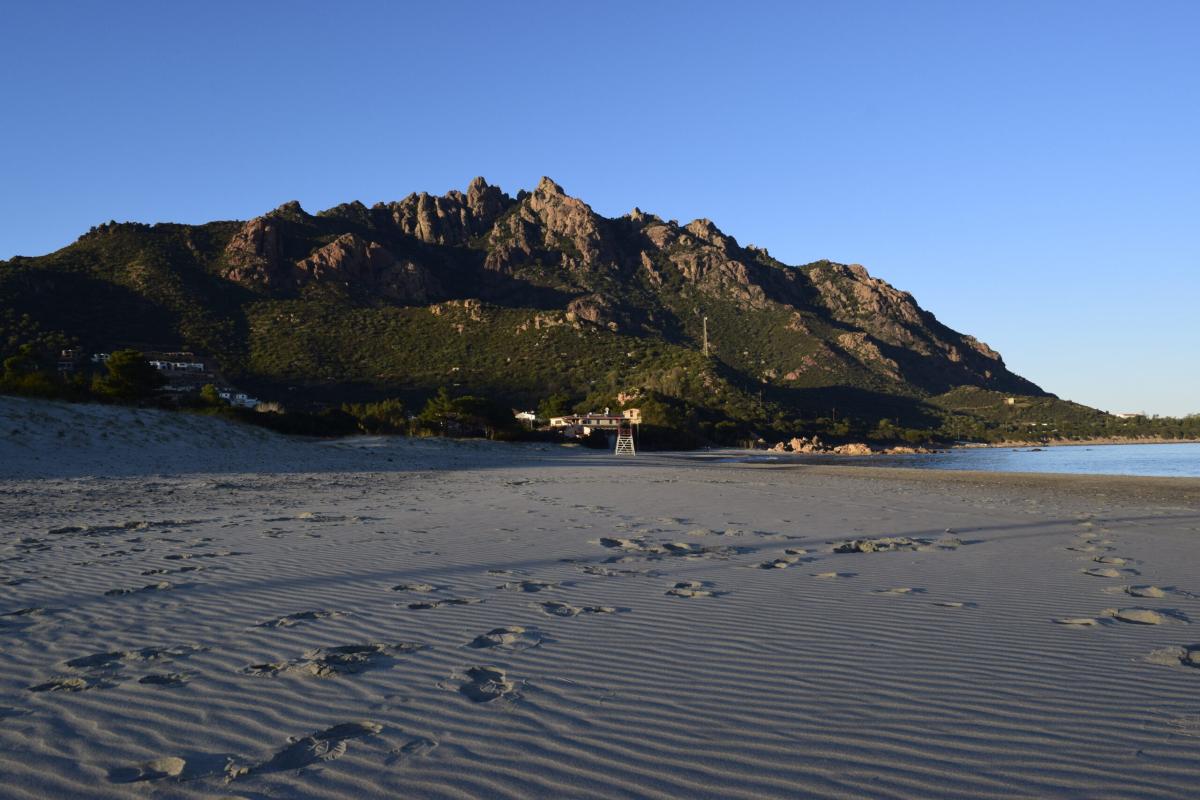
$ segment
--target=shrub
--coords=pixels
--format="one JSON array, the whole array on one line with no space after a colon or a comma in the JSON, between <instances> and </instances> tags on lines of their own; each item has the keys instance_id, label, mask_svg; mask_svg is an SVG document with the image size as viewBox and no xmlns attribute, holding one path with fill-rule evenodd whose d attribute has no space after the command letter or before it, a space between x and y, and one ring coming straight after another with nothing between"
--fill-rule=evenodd
<instances>
[{"instance_id":1,"label":"shrub","mask_svg":"<svg viewBox=\"0 0 1200 800\"><path fill-rule=\"evenodd\" d=\"M359 431L369 434L402 434L407 431L409 422L403 402L398 399L390 399L374 403L343 404L342 410L355 418Z\"/></svg>"},{"instance_id":2,"label":"shrub","mask_svg":"<svg viewBox=\"0 0 1200 800\"><path fill-rule=\"evenodd\" d=\"M113 352L106 364L107 375L95 378L93 382L93 391L99 396L123 402L132 402L153 397L165 382L159 372L137 350L127 349Z\"/></svg>"},{"instance_id":3,"label":"shrub","mask_svg":"<svg viewBox=\"0 0 1200 800\"><path fill-rule=\"evenodd\" d=\"M228 404L220 397L217 387L212 384L206 384L200 389L199 396L202 402L207 405L215 407L224 406Z\"/></svg>"}]
</instances>

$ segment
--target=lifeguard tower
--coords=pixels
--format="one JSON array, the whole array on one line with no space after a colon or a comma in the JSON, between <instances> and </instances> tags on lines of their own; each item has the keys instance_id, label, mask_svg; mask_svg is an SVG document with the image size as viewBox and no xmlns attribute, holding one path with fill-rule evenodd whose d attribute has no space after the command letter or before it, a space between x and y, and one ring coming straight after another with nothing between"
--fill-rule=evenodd
<instances>
[{"instance_id":1,"label":"lifeguard tower","mask_svg":"<svg viewBox=\"0 0 1200 800\"><path fill-rule=\"evenodd\" d=\"M628 419L623 419L618 423L616 443L614 455L636 455L633 432L633 423Z\"/></svg>"}]
</instances>

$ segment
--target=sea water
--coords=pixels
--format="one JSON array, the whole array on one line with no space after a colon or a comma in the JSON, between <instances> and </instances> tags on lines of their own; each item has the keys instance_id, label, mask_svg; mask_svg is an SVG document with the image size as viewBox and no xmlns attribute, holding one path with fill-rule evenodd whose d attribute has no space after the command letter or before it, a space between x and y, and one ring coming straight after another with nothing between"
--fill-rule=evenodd
<instances>
[{"instance_id":1,"label":"sea water","mask_svg":"<svg viewBox=\"0 0 1200 800\"><path fill-rule=\"evenodd\" d=\"M818 457L804 460L810 462L931 469L1092 474L1180 477L1200 477L1200 443L1165 444L1078 445L1011 448L992 447L958 448L938 453L834 458Z\"/></svg>"}]
</instances>

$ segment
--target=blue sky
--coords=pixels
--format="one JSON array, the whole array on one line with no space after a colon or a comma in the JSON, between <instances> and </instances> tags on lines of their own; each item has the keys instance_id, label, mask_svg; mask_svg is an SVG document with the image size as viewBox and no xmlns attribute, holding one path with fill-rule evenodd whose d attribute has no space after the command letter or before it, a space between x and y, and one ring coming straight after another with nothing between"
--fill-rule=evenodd
<instances>
[{"instance_id":1,"label":"blue sky","mask_svg":"<svg viewBox=\"0 0 1200 800\"><path fill-rule=\"evenodd\" d=\"M571 3L64 2L8 0L0 10L0 258L47 253L108 218L152 222L247 218L295 198L311 211L353 199L390 201L417 189L442 193L480 174L514 194L546 174L608 216L639 208L683 221L706 216L742 242L761 245L789 264L825 258L863 265L908 292L945 322L1000 349L1013 369L1061 396L1113 411L1200 413L1200 2L1063 2Z\"/></svg>"}]
</instances>

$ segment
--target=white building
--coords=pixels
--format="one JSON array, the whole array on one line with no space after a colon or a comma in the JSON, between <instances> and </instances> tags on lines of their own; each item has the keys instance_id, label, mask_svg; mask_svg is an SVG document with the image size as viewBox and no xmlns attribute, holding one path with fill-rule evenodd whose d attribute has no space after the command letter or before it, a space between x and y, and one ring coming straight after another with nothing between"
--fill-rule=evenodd
<instances>
[{"instance_id":1,"label":"white building","mask_svg":"<svg viewBox=\"0 0 1200 800\"><path fill-rule=\"evenodd\" d=\"M237 392L231 389L222 389L218 391L218 396L227 402L231 405L248 408L255 408L260 402L243 392Z\"/></svg>"},{"instance_id":2,"label":"white building","mask_svg":"<svg viewBox=\"0 0 1200 800\"><path fill-rule=\"evenodd\" d=\"M161 371L176 372L205 372L206 368L204 362L187 362L156 360L152 360L148 362L157 369Z\"/></svg>"},{"instance_id":3,"label":"white building","mask_svg":"<svg viewBox=\"0 0 1200 800\"><path fill-rule=\"evenodd\" d=\"M631 409L621 414L611 414L607 408L603 413L591 412L551 418L550 423L551 427L560 428L565 435L587 436L594 430L615 432L622 423L640 424L640 412L636 409Z\"/></svg>"}]
</instances>

